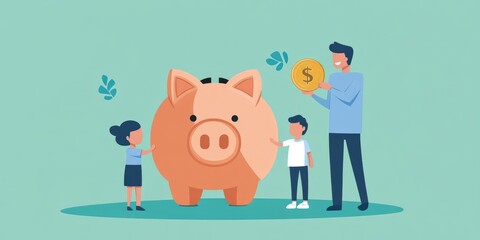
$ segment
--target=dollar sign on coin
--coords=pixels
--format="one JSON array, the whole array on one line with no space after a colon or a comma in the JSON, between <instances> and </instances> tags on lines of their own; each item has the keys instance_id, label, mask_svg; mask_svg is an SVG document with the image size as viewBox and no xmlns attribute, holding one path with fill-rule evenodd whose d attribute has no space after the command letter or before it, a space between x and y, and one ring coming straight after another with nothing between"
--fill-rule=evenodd
<instances>
[{"instance_id":1,"label":"dollar sign on coin","mask_svg":"<svg viewBox=\"0 0 480 240\"><path fill-rule=\"evenodd\" d=\"M307 66L307 67L303 69L302 73L306 76L306 79L304 80L303 81L307 83L307 84L313 80L313 76L307 72L310 70L313 70L311 69Z\"/></svg>"},{"instance_id":2,"label":"dollar sign on coin","mask_svg":"<svg viewBox=\"0 0 480 240\"><path fill-rule=\"evenodd\" d=\"M322 65L318 61L311 59L306 58L299 61L294 65L291 71L291 79L295 86L301 90L306 91L313 91L317 89L320 82L324 82L324 69Z\"/></svg>"}]
</instances>

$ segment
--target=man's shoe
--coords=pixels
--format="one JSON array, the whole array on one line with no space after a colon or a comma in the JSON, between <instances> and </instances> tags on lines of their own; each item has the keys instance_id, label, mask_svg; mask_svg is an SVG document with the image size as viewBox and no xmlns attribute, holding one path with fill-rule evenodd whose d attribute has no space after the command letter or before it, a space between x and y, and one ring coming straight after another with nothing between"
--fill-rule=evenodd
<instances>
[{"instance_id":1,"label":"man's shoe","mask_svg":"<svg viewBox=\"0 0 480 240\"><path fill-rule=\"evenodd\" d=\"M297 209L309 209L309 207L308 202L303 202L297 206Z\"/></svg>"},{"instance_id":2,"label":"man's shoe","mask_svg":"<svg viewBox=\"0 0 480 240\"><path fill-rule=\"evenodd\" d=\"M327 211L338 211L342 210L342 206L340 205L333 205L329 207L328 206Z\"/></svg>"},{"instance_id":3,"label":"man's shoe","mask_svg":"<svg viewBox=\"0 0 480 240\"><path fill-rule=\"evenodd\" d=\"M129 206L127 206L127 211L132 211L133 209Z\"/></svg>"},{"instance_id":4,"label":"man's shoe","mask_svg":"<svg viewBox=\"0 0 480 240\"><path fill-rule=\"evenodd\" d=\"M287 209L296 209L297 207L295 203L291 203L287 205L286 208Z\"/></svg>"},{"instance_id":5,"label":"man's shoe","mask_svg":"<svg viewBox=\"0 0 480 240\"><path fill-rule=\"evenodd\" d=\"M359 210L363 211L367 210L369 205L368 202L367 203L363 203L360 205L358 207Z\"/></svg>"},{"instance_id":6,"label":"man's shoe","mask_svg":"<svg viewBox=\"0 0 480 240\"><path fill-rule=\"evenodd\" d=\"M139 211L145 211L145 209L144 208L140 206L136 206L136 210Z\"/></svg>"}]
</instances>

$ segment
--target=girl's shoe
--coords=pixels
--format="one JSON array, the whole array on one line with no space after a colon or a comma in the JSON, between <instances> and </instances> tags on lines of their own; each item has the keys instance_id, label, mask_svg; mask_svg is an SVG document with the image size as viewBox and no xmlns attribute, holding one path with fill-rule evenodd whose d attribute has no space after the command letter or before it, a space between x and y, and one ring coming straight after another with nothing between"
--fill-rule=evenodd
<instances>
[{"instance_id":1,"label":"girl's shoe","mask_svg":"<svg viewBox=\"0 0 480 240\"><path fill-rule=\"evenodd\" d=\"M136 206L136 210L139 211L145 211L145 209L140 206Z\"/></svg>"},{"instance_id":2,"label":"girl's shoe","mask_svg":"<svg viewBox=\"0 0 480 240\"><path fill-rule=\"evenodd\" d=\"M132 211L133 209L129 206L127 206L127 211Z\"/></svg>"}]
</instances>

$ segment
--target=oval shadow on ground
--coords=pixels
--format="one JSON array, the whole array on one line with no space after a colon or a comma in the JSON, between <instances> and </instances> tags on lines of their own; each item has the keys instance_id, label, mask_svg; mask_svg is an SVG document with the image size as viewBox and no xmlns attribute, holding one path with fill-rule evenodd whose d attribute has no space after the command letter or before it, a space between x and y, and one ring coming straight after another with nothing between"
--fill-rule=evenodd
<instances>
[{"instance_id":1,"label":"oval shadow on ground","mask_svg":"<svg viewBox=\"0 0 480 240\"><path fill-rule=\"evenodd\" d=\"M306 210L302 210L298 209L290 210L284 208L290 202L285 199L269 199L265 198L255 199L249 206L229 206L224 199L207 199L201 200L198 206L190 207L185 207L179 206L172 200L165 200L143 201L142 205L146 210L145 212L137 211L126 211L126 202L89 205L66 208L61 210L62 213L74 215L97 217L118 218L149 219L166 219L189 220L230 220L281 219L302 219L323 218L354 217L389 214L398 213L404 210L400 207L390 205L374 203L370 203L368 210L364 211L357 210L358 202L344 201L342 211L327 212L325 209L331 204L331 200L309 200L310 209Z\"/></svg>"}]
</instances>

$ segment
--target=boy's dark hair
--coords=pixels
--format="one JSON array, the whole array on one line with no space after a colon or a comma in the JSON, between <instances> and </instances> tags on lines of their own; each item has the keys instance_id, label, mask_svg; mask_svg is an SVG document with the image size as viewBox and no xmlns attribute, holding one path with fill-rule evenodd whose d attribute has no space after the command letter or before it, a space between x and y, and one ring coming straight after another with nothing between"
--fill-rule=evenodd
<instances>
[{"instance_id":1,"label":"boy's dark hair","mask_svg":"<svg viewBox=\"0 0 480 240\"><path fill-rule=\"evenodd\" d=\"M111 134L115 136L115 139L118 144L122 146L126 146L130 145L129 141L125 137L130 136L130 132L137 130L141 128L140 124L138 122L131 120L129 120L124 122L120 125L121 126L115 125L109 128Z\"/></svg>"},{"instance_id":2,"label":"boy's dark hair","mask_svg":"<svg viewBox=\"0 0 480 240\"><path fill-rule=\"evenodd\" d=\"M352 47L338 43L339 42L335 42L329 45L329 47L330 51L334 53L344 53L348 60L347 59L347 64L350 65L353 58L353 52L354 52Z\"/></svg>"},{"instance_id":3,"label":"boy's dark hair","mask_svg":"<svg viewBox=\"0 0 480 240\"><path fill-rule=\"evenodd\" d=\"M302 135L305 135L307 131L308 127L308 124L305 118L301 115L296 115L287 119L291 123L299 123L305 128L302 133Z\"/></svg>"}]
</instances>

